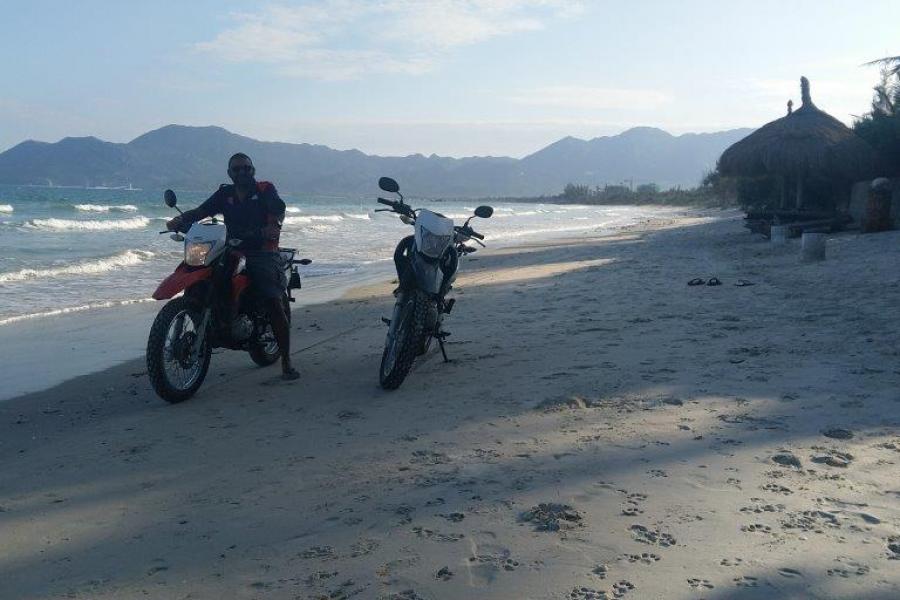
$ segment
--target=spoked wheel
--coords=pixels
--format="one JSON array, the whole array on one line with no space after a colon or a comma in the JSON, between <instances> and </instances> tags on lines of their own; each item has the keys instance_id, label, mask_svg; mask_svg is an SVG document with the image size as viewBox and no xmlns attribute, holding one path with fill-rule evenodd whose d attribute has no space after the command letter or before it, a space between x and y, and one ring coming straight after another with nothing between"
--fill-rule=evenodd
<instances>
[{"instance_id":1,"label":"spoked wheel","mask_svg":"<svg viewBox=\"0 0 900 600\"><path fill-rule=\"evenodd\" d=\"M159 313L153 323L147 345L146 360L149 378L154 389L159 396L170 403L176 403L186 400L194 394L203 382L209 367L211 352L208 341L203 341L203 347L197 352L195 347L200 333L201 312L195 304L185 297L181 297L168 302Z\"/></svg>"},{"instance_id":2,"label":"spoked wheel","mask_svg":"<svg viewBox=\"0 0 900 600\"><path fill-rule=\"evenodd\" d=\"M427 309L427 301L422 293L417 291L404 292L388 333L382 358L380 372L380 383L383 388L388 390L397 389L402 383L409 372L419 349L422 345L422 338L424 334Z\"/></svg>"},{"instance_id":3,"label":"spoked wheel","mask_svg":"<svg viewBox=\"0 0 900 600\"><path fill-rule=\"evenodd\" d=\"M274 334L271 323L267 322L265 330L251 346L249 352L252 359L256 364L262 367L268 366L275 363L281 357L281 352ZM283 302L289 326L291 322L291 310L286 297Z\"/></svg>"}]
</instances>

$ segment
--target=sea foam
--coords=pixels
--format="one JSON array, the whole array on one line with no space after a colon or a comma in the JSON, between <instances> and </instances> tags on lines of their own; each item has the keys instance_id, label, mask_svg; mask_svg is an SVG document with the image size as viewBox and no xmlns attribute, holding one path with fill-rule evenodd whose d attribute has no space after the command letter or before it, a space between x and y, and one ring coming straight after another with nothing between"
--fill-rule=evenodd
<instances>
[{"instance_id":1,"label":"sea foam","mask_svg":"<svg viewBox=\"0 0 900 600\"><path fill-rule=\"evenodd\" d=\"M18 282L39 279L53 278L63 276L101 274L121 268L139 264L153 257L154 253L142 250L128 250L118 254L103 258L54 267L35 269L27 268L12 272L0 273L0 283Z\"/></svg>"},{"instance_id":2,"label":"sea foam","mask_svg":"<svg viewBox=\"0 0 900 600\"><path fill-rule=\"evenodd\" d=\"M84 212L99 212L103 213L112 211L123 212L136 212L139 208L134 205L108 205L86 204L77 204L73 205L76 210Z\"/></svg>"},{"instance_id":3,"label":"sea foam","mask_svg":"<svg viewBox=\"0 0 900 600\"><path fill-rule=\"evenodd\" d=\"M14 207L10 204L0 204L0 213L11 213L14 211Z\"/></svg>"},{"instance_id":4,"label":"sea foam","mask_svg":"<svg viewBox=\"0 0 900 600\"><path fill-rule=\"evenodd\" d=\"M26 223L26 227L47 230L70 231L114 231L143 229L149 225L151 219L141 216L123 219L101 220L79 220L52 218L31 220Z\"/></svg>"}]
</instances>

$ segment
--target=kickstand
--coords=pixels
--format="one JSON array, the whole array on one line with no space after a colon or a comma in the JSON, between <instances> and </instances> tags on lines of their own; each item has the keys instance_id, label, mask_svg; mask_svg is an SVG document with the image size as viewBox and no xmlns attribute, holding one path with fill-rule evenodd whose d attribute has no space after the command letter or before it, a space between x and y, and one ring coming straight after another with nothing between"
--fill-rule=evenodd
<instances>
[{"instance_id":1,"label":"kickstand","mask_svg":"<svg viewBox=\"0 0 900 600\"><path fill-rule=\"evenodd\" d=\"M444 362L449 362L449 360L446 352L444 340L444 336L440 336L439 338L438 336L438 341L441 352L442 353Z\"/></svg>"}]
</instances>

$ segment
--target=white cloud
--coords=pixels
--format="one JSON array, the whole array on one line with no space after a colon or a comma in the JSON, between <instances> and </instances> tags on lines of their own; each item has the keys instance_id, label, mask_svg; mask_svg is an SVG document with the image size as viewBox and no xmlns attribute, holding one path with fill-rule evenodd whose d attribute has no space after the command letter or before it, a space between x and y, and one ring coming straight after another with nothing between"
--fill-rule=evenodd
<instances>
[{"instance_id":1,"label":"white cloud","mask_svg":"<svg viewBox=\"0 0 900 600\"><path fill-rule=\"evenodd\" d=\"M582 2L558 0L319 0L300 6L270 6L257 13L236 13L230 16L234 24L210 40L195 44L196 49L228 62L272 64L285 75L331 80L356 78L368 73L392 73L421 74L433 68L443 55L453 48L480 43L495 37L542 29L547 20L570 17L582 10Z\"/></svg>"},{"instance_id":2,"label":"white cloud","mask_svg":"<svg viewBox=\"0 0 900 600\"><path fill-rule=\"evenodd\" d=\"M652 110L657 109L671 102L672 98L666 93L651 89L635 89L580 86L544 86L520 91L508 98L516 104L573 109L606 110Z\"/></svg>"}]
</instances>

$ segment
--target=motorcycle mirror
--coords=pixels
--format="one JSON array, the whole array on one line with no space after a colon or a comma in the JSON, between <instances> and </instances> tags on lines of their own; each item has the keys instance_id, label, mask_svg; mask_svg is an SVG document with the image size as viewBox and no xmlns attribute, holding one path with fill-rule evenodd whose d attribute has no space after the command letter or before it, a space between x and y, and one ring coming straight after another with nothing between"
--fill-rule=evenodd
<instances>
[{"instance_id":1,"label":"motorcycle mirror","mask_svg":"<svg viewBox=\"0 0 900 600\"><path fill-rule=\"evenodd\" d=\"M305 259L301 259L298 261L297 262L302 265L308 265L312 263L312 260L307 258L303 258Z\"/></svg>"},{"instance_id":2,"label":"motorcycle mirror","mask_svg":"<svg viewBox=\"0 0 900 600\"><path fill-rule=\"evenodd\" d=\"M173 241L180 242L184 241L184 236L178 233L173 233L170 237Z\"/></svg>"},{"instance_id":3,"label":"motorcycle mirror","mask_svg":"<svg viewBox=\"0 0 900 600\"><path fill-rule=\"evenodd\" d=\"M491 206L483 205L476 208L474 212L475 216L482 218L490 218L493 213L493 209Z\"/></svg>"},{"instance_id":4,"label":"motorcycle mirror","mask_svg":"<svg viewBox=\"0 0 900 600\"><path fill-rule=\"evenodd\" d=\"M409 225L414 224L414 223L413 219L406 215L400 215L400 220L404 223Z\"/></svg>"},{"instance_id":5,"label":"motorcycle mirror","mask_svg":"<svg viewBox=\"0 0 900 600\"><path fill-rule=\"evenodd\" d=\"M171 208L175 208L177 203L177 199L175 193L171 189L167 189L164 193L164 201L167 206Z\"/></svg>"},{"instance_id":6,"label":"motorcycle mirror","mask_svg":"<svg viewBox=\"0 0 900 600\"><path fill-rule=\"evenodd\" d=\"M399 185L394 179L387 177L380 177L378 184L381 189L388 192L395 193L399 192Z\"/></svg>"}]
</instances>

